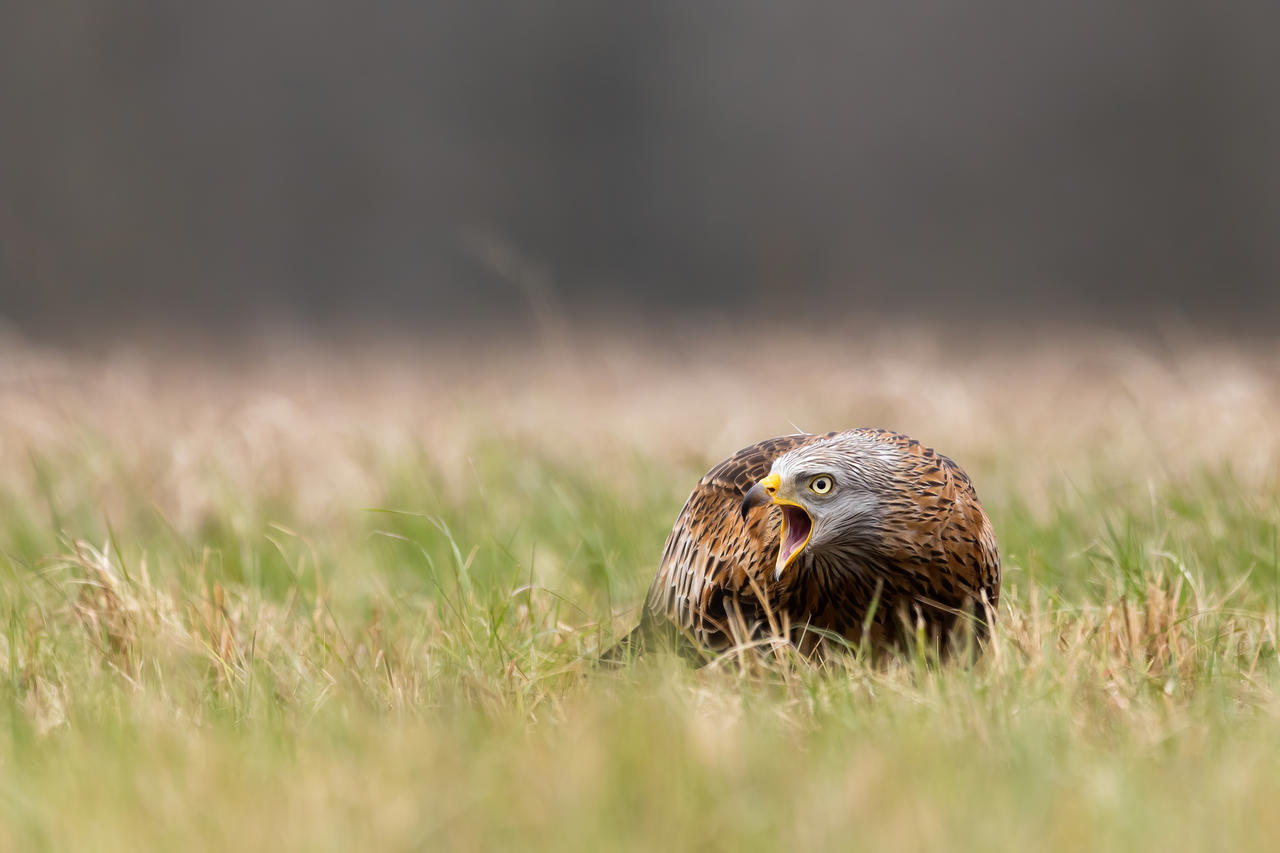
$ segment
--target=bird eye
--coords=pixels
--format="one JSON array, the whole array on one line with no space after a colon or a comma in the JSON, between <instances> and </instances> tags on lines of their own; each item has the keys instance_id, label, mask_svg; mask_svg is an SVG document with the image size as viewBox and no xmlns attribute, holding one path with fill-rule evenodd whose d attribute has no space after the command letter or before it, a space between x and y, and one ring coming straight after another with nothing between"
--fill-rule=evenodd
<instances>
[{"instance_id":1,"label":"bird eye","mask_svg":"<svg viewBox=\"0 0 1280 853\"><path fill-rule=\"evenodd\" d=\"M824 495L828 493L832 490L834 483L832 478L828 475L818 475L808 482L810 490L819 495Z\"/></svg>"}]
</instances>

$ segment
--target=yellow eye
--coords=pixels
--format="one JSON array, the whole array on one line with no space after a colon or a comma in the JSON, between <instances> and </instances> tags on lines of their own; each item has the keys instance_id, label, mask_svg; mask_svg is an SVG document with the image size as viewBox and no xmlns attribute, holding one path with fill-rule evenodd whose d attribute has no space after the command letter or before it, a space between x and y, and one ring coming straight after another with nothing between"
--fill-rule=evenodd
<instances>
[{"instance_id":1,"label":"yellow eye","mask_svg":"<svg viewBox=\"0 0 1280 853\"><path fill-rule=\"evenodd\" d=\"M828 475L817 475L809 481L809 489L816 494L820 495L824 495L830 492L834 485L833 479Z\"/></svg>"}]
</instances>

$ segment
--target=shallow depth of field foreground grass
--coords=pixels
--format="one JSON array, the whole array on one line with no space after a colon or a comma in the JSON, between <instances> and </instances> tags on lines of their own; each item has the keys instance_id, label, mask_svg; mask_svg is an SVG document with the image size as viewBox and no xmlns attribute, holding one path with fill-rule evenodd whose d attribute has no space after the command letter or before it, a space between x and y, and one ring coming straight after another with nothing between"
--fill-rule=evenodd
<instances>
[{"instance_id":1,"label":"shallow depth of field foreground grass","mask_svg":"<svg viewBox=\"0 0 1280 853\"><path fill-rule=\"evenodd\" d=\"M7 344L0 359L0 843L6 849L784 849L1273 848L1280 826L1280 668L1276 667L1280 594L1280 351L1094 340L949 351L923 334L851 343L815 373L803 335L763 353L753 345L579 342L525 352L465 354L446 348L343 352L269 347L213 362L135 354L90 361ZM654 658L619 672L592 667L592 653L630 627L674 514L703 469L738 447L795 427L814 431L868 424L899 428L953 456L971 473L998 531L1006 572L999 621L983 660L969 668L906 660L881 668L851 657L819 668L787 658L723 661L702 671Z\"/></svg>"}]
</instances>

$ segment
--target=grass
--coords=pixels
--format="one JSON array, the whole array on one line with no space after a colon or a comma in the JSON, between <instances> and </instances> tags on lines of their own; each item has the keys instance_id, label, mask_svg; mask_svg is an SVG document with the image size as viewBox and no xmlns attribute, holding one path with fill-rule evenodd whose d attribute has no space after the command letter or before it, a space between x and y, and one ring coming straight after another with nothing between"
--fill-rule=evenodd
<instances>
[{"instance_id":1,"label":"grass","mask_svg":"<svg viewBox=\"0 0 1280 853\"><path fill-rule=\"evenodd\" d=\"M95 361L9 344L0 365L0 840L5 849L938 849L1064 849L1269 848L1280 831L1280 668L1276 650L1280 607L1280 353L1198 345L1168 352L1095 338L946 357L930 339L893 337L846 346L820 375L781 355L763 361L722 341L695 345L582 341L548 354L527 350L462 356L446 347L350 352L269 348L239 362L123 355ZM878 667L852 656L817 668L787 657L722 661L701 671L658 657L618 672L593 668L592 654L631 625L668 527L694 480L719 457L795 422L812 430L871 424L902 428L959 460L973 476L997 528L1006 570L999 622L983 658L971 668L906 659Z\"/></svg>"}]
</instances>

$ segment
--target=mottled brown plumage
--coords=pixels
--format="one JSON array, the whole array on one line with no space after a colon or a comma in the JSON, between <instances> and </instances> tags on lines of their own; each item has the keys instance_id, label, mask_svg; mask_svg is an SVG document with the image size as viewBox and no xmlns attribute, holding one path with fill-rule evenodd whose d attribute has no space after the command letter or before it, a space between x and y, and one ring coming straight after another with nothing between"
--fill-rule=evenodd
<instances>
[{"instance_id":1,"label":"mottled brown plumage","mask_svg":"<svg viewBox=\"0 0 1280 853\"><path fill-rule=\"evenodd\" d=\"M761 635L782 633L807 651L821 644L820 634L831 633L858 644L865 636L875 647L889 646L923 626L930 640L945 645L959 618L971 618L979 634L996 605L1000 586L1000 567L995 535L967 475L950 459L905 436L876 428L820 435L793 435L770 439L742 450L716 466L700 480L678 517L669 536L634 639L675 632L697 649L717 651ZM784 512L791 527L782 560L779 556Z\"/></svg>"}]
</instances>

